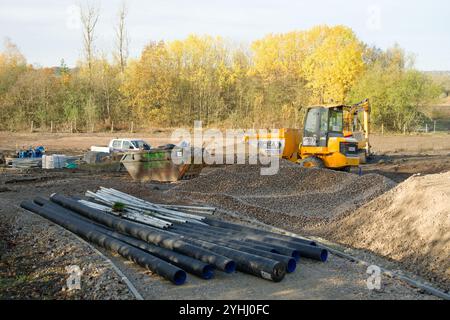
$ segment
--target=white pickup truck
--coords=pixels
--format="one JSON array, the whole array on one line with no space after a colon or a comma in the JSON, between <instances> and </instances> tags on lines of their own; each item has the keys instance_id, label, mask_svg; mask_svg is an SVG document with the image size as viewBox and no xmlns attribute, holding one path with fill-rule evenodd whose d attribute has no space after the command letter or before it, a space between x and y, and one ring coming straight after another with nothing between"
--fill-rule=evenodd
<instances>
[{"instance_id":1,"label":"white pickup truck","mask_svg":"<svg viewBox=\"0 0 450 320\"><path fill-rule=\"evenodd\" d=\"M145 150L150 150L151 148L150 144L141 139L114 139L110 141L109 146L92 146L90 151L97 152L109 153L120 152L138 151Z\"/></svg>"}]
</instances>

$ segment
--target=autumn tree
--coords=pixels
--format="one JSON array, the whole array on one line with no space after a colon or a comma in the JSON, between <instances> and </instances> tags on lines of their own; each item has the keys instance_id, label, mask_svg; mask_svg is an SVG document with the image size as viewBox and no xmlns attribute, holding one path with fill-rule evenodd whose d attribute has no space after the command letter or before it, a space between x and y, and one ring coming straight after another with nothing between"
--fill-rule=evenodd
<instances>
[{"instance_id":1,"label":"autumn tree","mask_svg":"<svg viewBox=\"0 0 450 320\"><path fill-rule=\"evenodd\" d=\"M395 46L385 51L378 50L376 55L367 66L367 70L357 80L351 91L348 101L355 102L363 97L370 98L372 106L372 112L373 124L379 127L383 124L385 128L395 131L411 130L425 119L424 111L424 107L435 101L440 93L440 88L432 81L430 77L423 73L418 71L413 68L414 62L412 58L407 56L401 48Z\"/></svg>"},{"instance_id":2,"label":"autumn tree","mask_svg":"<svg viewBox=\"0 0 450 320\"><path fill-rule=\"evenodd\" d=\"M126 69L125 78L121 91L127 101L131 117L142 124L159 123L170 122L169 116L176 116L170 112L173 91L172 84L172 74L169 53L164 42L149 44L144 50L140 59L130 62Z\"/></svg>"},{"instance_id":3,"label":"autumn tree","mask_svg":"<svg viewBox=\"0 0 450 320\"><path fill-rule=\"evenodd\" d=\"M17 79L18 76L23 72L27 70L26 59L19 50L17 46L7 37L4 41L3 49L0 53L0 94L7 92Z\"/></svg>"},{"instance_id":4,"label":"autumn tree","mask_svg":"<svg viewBox=\"0 0 450 320\"><path fill-rule=\"evenodd\" d=\"M312 96L311 103L343 103L359 75L363 72L364 68L363 55L363 44L359 41L354 33L350 28L342 26L331 27L325 26L319 26L310 30L307 35L307 42L308 52L302 65L307 83L307 87L312 90Z\"/></svg>"},{"instance_id":5,"label":"autumn tree","mask_svg":"<svg viewBox=\"0 0 450 320\"><path fill-rule=\"evenodd\" d=\"M289 32L285 34L271 34L260 40L253 42L252 47L254 64L251 73L258 78L261 86L260 94L255 96L255 106L262 104L259 108L278 125L287 123L292 126L299 126L305 106L309 104L343 102L354 81L363 69L364 65L362 58L362 45L350 29L342 26L331 27L325 26L319 26L310 30Z\"/></svg>"},{"instance_id":6,"label":"autumn tree","mask_svg":"<svg viewBox=\"0 0 450 320\"><path fill-rule=\"evenodd\" d=\"M126 18L128 13L126 4L127 3L123 2L119 10L118 15L118 22L116 28L116 49L115 58L119 64L122 75L124 73L128 58L128 53L129 39L126 28Z\"/></svg>"},{"instance_id":7,"label":"autumn tree","mask_svg":"<svg viewBox=\"0 0 450 320\"><path fill-rule=\"evenodd\" d=\"M82 26L84 54L86 61L89 73L88 72L90 84L92 82L93 70L93 66L95 58L95 48L94 44L95 38L95 31L99 18L100 14L100 10L91 3L88 3L84 6L80 6L80 14Z\"/></svg>"}]
</instances>

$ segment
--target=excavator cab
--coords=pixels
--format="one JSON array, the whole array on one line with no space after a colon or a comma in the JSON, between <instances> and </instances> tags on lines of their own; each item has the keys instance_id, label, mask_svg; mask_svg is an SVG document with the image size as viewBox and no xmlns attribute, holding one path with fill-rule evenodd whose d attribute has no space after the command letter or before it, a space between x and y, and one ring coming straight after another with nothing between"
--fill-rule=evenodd
<instances>
[{"instance_id":1,"label":"excavator cab","mask_svg":"<svg viewBox=\"0 0 450 320\"><path fill-rule=\"evenodd\" d=\"M313 107L308 110L304 126L303 145L317 147L327 147L329 137L343 137L343 109L338 107L334 108L317 107Z\"/></svg>"},{"instance_id":2,"label":"excavator cab","mask_svg":"<svg viewBox=\"0 0 450 320\"><path fill-rule=\"evenodd\" d=\"M305 167L323 167L335 169L349 170L351 168L360 164L358 152L358 141L352 137L346 136L344 131L345 127L344 120L344 112L346 107L342 105L338 106L318 106L308 108L305 119L302 143L299 150L299 164Z\"/></svg>"}]
</instances>

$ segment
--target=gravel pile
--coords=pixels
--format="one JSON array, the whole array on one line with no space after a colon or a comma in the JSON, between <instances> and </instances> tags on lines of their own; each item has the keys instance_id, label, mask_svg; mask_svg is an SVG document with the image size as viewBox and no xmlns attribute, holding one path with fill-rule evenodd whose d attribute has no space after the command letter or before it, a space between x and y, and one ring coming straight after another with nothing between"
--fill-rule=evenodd
<instances>
[{"instance_id":1,"label":"gravel pile","mask_svg":"<svg viewBox=\"0 0 450 320\"><path fill-rule=\"evenodd\" d=\"M260 166L235 165L214 170L208 174L197 179L185 182L174 188L170 192L188 195L192 199L207 201L223 208L240 212L263 219L263 221L271 223L286 219L285 223L295 217L295 223L314 223L332 220L338 218L380 195L395 186L394 182L380 175L370 174L362 176L324 169L306 169L282 160L279 173L272 176L260 176Z\"/></svg>"},{"instance_id":2,"label":"gravel pile","mask_svg":"<svg viewBox=\"0 0 450 320\"><path fill-rule=\"evenodd\" d=\"M398 262L406 268L441 286L445 290L450 291L450 172L438 174L422 176L413 176L390 191L367 204L343 219L332 223L316 230L318 234L331 240L356 248L369 250Z\"/></svg>"}]
</instances>

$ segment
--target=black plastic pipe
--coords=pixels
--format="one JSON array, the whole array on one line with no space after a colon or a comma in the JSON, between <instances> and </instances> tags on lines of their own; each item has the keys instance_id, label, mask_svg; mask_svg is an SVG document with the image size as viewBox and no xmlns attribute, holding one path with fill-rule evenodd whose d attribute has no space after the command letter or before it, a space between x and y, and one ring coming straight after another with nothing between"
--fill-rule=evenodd
<instances>
[{"instance_id":1,"label":"black plastic pipe","mask_svg":"<svg viewBox=\"0 0 450 320\"><path fill-rule=\"evenodd\" d=\"M294 247L285 246L286 244L277 239L270 240L264 239L264 243L268 244L274 247L275 250L280 251L287 250L287 252L292 252L290 251L295 250L299 253L300 257L302 257L320 261L322 262L326 262L328 257L328 250L315 246L308 245L302 244L298 244ZM257 241L259 240L248 239L246 242L259 244L263 240Z\"/></svg>"},{"instance_id":2,"label":"black plastic pipe","mask_svg":"<svg viewBox=\"0 0 450 320\"><path fill-rule=\"evenodd\" d=\"M204 279L209 279L213 278L214 274L214 267L210 264L206 264L200 261L190 257L177 253L173 251L156 246L143 241L139 240L114 232L110 231L106 231L106 234L112 237L117 239L148 252L156 256L173 264L178 266L187 272L198 276Z\"/></svg>"},{"instance_id":3,"label":"black plastic pipe","mask_svg":"<svg viewBox=\"0 0 450 320\"><path fill-rule=\"evenodd\" d=\"M174 227L177 228L186 228L195 229L199 232L221 235L221 236L243 241L249 239L259 241L259 245L268 245L267 240L275 240L268 243L272 244L274 243L279 244L282 248L284 242L284 248L279 250L278 254L286 255L294 257L299 262L300 254L298 250L291 250L288 248L293 248L305 245L304 243L290 242L262 234L240 232L235 230L219 228L220 227L207 227L191 225L180 225L175 224ZM274 248L272 248L268 251L277 250Z\"/></svg>"},{"instance_id":4,"label":"black plastic pipe","mask_svg":"<svg viewBox=\"0 0 450 320\"><path fill-rule=\"evenodd\" d=\"M209 225L226 229L229 229L262 235L273 237L282 240L287 241L291 241L295 243L312 245L315 246L316 244L314 241L287 236L272 232L254 228L238 224L231 223L208 217L208 218L204 219L203 222L209 224Z\"/></svg>"},{"instance_id":5,"label":"black plastic pipe","mask_svg":"<svg viewBox=\"0 0 450 320\"><path fill-rule=\"evenodd\" d=\"M179 224L175 224L170 230L185 230L189 232L193 232L204 235L216 237L220 236L220 237L229 241L236 241L240 243L245 242L245 245L253 247L256 249L269 252L276 253L290 257L292 257L298 262L300 259L300 252L294 249L290 249L287 247L278 247L270 246L266 243L259 241L253 241L250 243L246 237L251 237L245 234L241 233L236 233L231 230L230 232L222 231L216 232L216 230L212 230L203 227L190 224L185 225Z\"/></svg>"},{"instance_id":6,"label":"black plastic pipe","mask_svg":"<svg viewBox=\"0 0 450 320\"><path fill-rule=\"evenodd\" d=\"M86 222L58 214L46 208L37 205L30 201L25 201L21 203L21 207L27 210L35 213L61 226L85 239L98 245L104 248L119 254L123 257L134 262L169 280L175 284L180 285L184 283L186 279L186 272L142 250L133 247L123 242L97 231Z\"/></svg>"},{"instance_id":7,"label":"black plastic pipe","mask_svg":"<svg viewBox=\"0 0 450 320\"><path fill-rule=\"evenodd\" d=\"M267 280L271 280L275 282L280 282L284 277L286 273L286 264L278 261L262 257L252 254L226 247L202 240L192 238L188 236L184 238L188 242L228 257L232 259L236 262L237 270L247 273L255 275Z\"/></svg>"},{"instance_id":8,"label":"black plastic pipe","mask_svg":"<svg viewBox=\"0 0 450 320\"><path fill-rule=\"evenodd\" d=\"M81 216L76 213L66 209L41 197L38 197L33 201L44 207L75 219L79 219L90 224L95 230L105 234L149 253L172 264L177 266L190 273L198 276L204 279L211 279L214 275L213 266L192 258L167 249L162 248L134 238L120 234Z\"/></svg>"},{"instance_id":9,"label":"black plastic pipe","mask_svg":"<svg viewBox=\"0 0 450 320\"><path fill-rule=\"evenodd\" d=\"M249 232L251 233L237 235L234 237L238 240L241 240L247 242L257 245L263 245L270 246L281 254L286 255L292 256L298 260L301 256L307 258L325 262L328 257L328 251L320 247L291 241L284 240L270 236L263 234L265 233L258 234ZM228 222L223 222L225 224L228 224ZM218 221L218 224L223 223ZM221 233L222 235L225 233Z\"/></svg>"},{"instance_id":10,"label":"black plastic pipe","mask_svg":"<svg viewBox=\"0 0 450 320\"><path fill-rule=\"evenodd\" d=\"M256 247L262 245L266 246L270 246L270 248L280 254L293 257L297 262L300 260L301 256L299 251L295 249L279 246L271 244L267 244L267 243L250 239L243 239L242 241Z\"/></svg>"},{"instance_id":11,"label":"black plastic pipe","mask_svg":"<svg viewBox=\"0 0 450 320\"><path fill-rule=\"evenodd\" d=\"M116 231L167 249L175 251L212 265L218 269L230 273L234 272L236 268L236 264L232 259L203 248L194 245L183 240L179 237L175 237L168 232L133 222L124 220L120 218L110 215L99 210L88 207L66 197L57 194L53 194L50 199L53 202L101 224L107 226Z\"/></svg>"},{"instance_id":12,"label":"black plastic pipe","mask_svg":"<svg viewBox=\"0 0 450 320\"><path fill-rule=\"evenodd\" d=\"M247 240L251 240L258 241L260 245L273 246L274 244L279 246L273 249L277 249L284 248L283 251L279 253L289 255L288 250L291 249L297 251L292 253L292 257L299 257L298 252L301 256L301 249L305 246L309 246L307 247L313 246L317 247L314 243L314 245L281 239L276 237L272 237L271 235L259 234L249 232L251 233L242 234L239 238Z\"/></svg>"},{"instance_id":13,"label":"black plastic pipe","mask_svg":"<svg viewBox=\"0 0 450 320\"><path fill-rule=\"evenodd\" d=\"M252 254L263 257L281 262L285 264L287 273L291 273L295 271L297 266L297 262L295 258L279 254L261 250L253 248L249 246L240 244L236 244L228 242L220 242L220 244L234 249Z\"/></svg>"},{"instance_id":14,"label":"black plastic pipe","mask_svg":"<svg viewBox=\"0 0 450 320\"><path fill-rule=\"evenodd\" d=\"M216 244L233 249L266 258L281 262L285 264L287 273L291 273L295 271L297 263L293 257L287 256L282 255L266 251L259 250L251 247L250 245L246 245L242 243L238 242L231 242L215 238L215 237L197 233L198 232L190 232L183 230L175 230L175 232L179 233L186 236Z\"/></svg>"},{"instance_id":15,"label":"black plastic pipe","mask_svg":"<svg viewBox=\"0 0 450 320\"><path fill-rule=\"evenodd\" d=\"M247 243L246 245L259 250L273 253L280 254L290 257L292 256L297 261L298 261L293 255L285 254L283 254L277 250L271 247L265 245L251 244ZM234 242L241 243L244 241L233 240L229 240L229 242L233 243ZM298 257L299 259L299 256Z\"/></svg>"}]
</instances>

